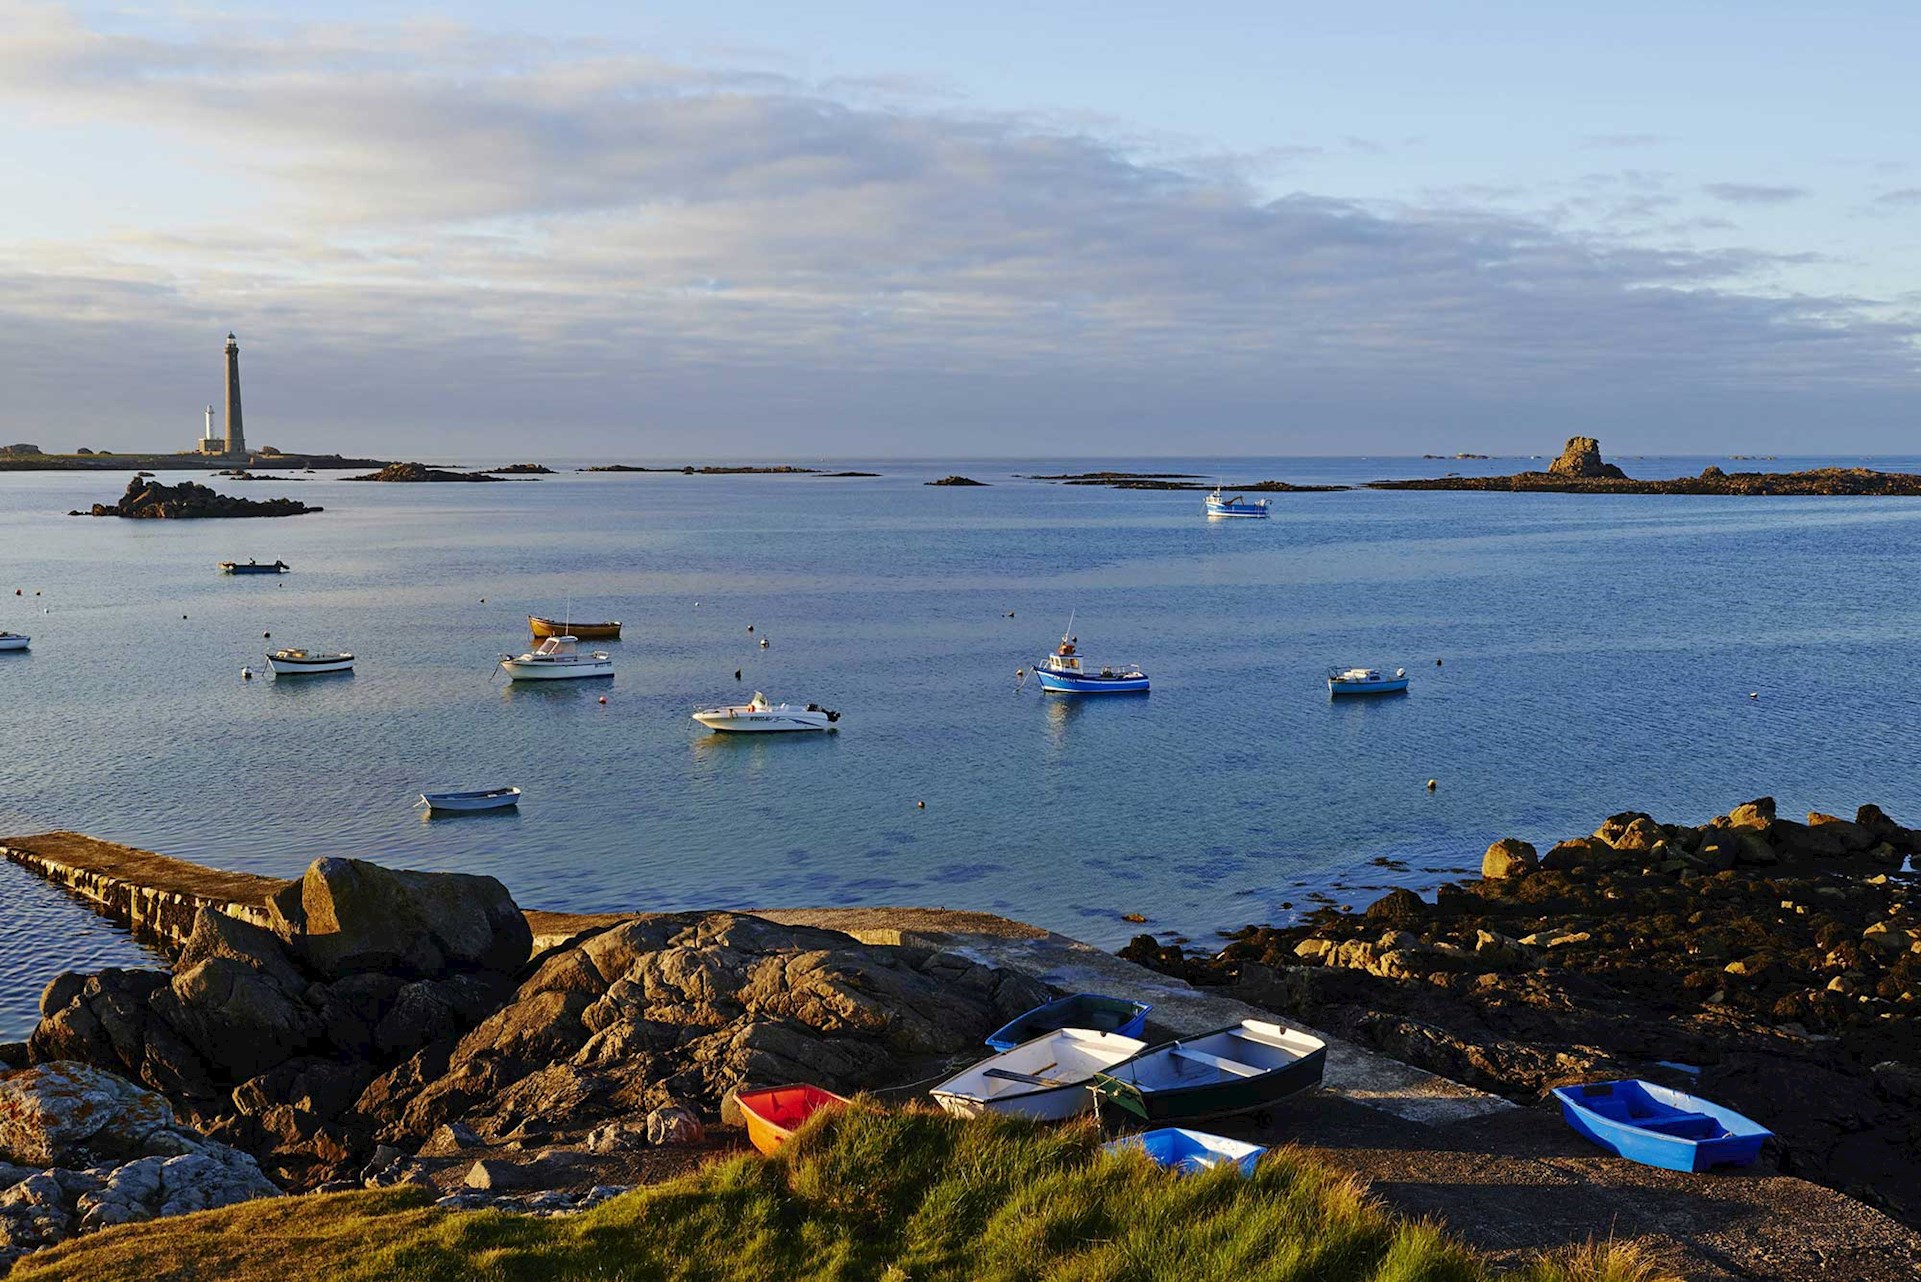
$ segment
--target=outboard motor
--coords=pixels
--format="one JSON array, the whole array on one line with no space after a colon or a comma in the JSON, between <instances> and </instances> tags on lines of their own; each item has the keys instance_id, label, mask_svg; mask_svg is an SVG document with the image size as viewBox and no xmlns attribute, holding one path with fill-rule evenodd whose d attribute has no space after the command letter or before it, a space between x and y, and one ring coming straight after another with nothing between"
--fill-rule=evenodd
<instances>
[{"instance_id":1,"label":"outboard motor","mask_svg":"<svg viewBox=\"0 0 1921 1282\"><path fill-rule=\"evenodd\" d=\"M840 715L836 710L824 710L830 724L837 722Z\"/></svg>"}]
</instances>

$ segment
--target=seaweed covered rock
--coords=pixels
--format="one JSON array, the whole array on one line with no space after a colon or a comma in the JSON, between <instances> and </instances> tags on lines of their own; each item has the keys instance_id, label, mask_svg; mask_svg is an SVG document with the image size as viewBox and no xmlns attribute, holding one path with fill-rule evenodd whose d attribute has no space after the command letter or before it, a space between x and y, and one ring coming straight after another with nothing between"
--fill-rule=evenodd
<instances>
[{"instance_id":1,"label":"seaweed covered rock","mask_svg":"<svg viewBox=\"0 0 1921 1282\"><path fill-rule=\"evenodd\" d=\"M136 475L116 504L93 504L89 515L139 519L185 519L273 517L319 512L324 509L283 497L261 501L222 495L206 486L184 481L172 486Z\"/></svg>"}]
</instances>

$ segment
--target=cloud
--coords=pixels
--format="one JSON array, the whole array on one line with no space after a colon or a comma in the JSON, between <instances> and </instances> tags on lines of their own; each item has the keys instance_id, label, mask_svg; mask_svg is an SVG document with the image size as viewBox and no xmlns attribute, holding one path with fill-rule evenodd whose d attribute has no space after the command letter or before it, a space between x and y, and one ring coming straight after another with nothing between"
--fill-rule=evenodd
<instances>
[{"instance_id":1,"label":"cloud","mask_svg":"<svg viewBox=\"0 0 1921 1282\"><path fill-rule=\"evenodd\" d=\"M1653 148L1666 140L1662 135L1646 133L1587 134L1579 139L1577 145L1585 149L1602 150L1617 150Z\"/></svg>"},{"instance_id":2,"label":"cloud","mask_svg":"<svg viewBox=\"0 0 1921 1282\"><path fill-rule=\"evenodd\" d=\"M1579 234L1456 192L1448 202L1392 205L1302 190L1273 198L1252 182L1276 157L1166 159L1096 122L976 113L880 91L816 85L764 66L690 66L607 46L507 41L455 26L200 29L173 41L95 31L51 10L34 9L0 50L0 97L45 118L135 130L241 178L260 199L247 217L126 227L110 237L0 241L0 338L24 356L9 398L24 424L75 411L66 389L90 383L76 423L89 433L151 431L204 405L214 340L236 327L248 352L249 408L283 448L307 430L367 450L388 437L368 421L495 442L529 422L565 422L582 448L761 449L778 436L820 451L957 452L1166 447L1169 421L1207 425L1184 441L1273 449L1277 407L1292 407L1293 448L1359 440L1351 426L1495 413L1534 423L1634 395L1779 394L1790 387L1910 395L1914 326L1865 301L1744 288L1783 260L1739 249L1704 252ZM1632 172L1597 183L1594 198L1626 219L1665 215L1664 176Z\"/></svg>"},{"instance_id":3,"label":"cloud","mask_svg":"<svg viewBox=\"0 0 1921 1282\"><path fill-rule=\"evenodd\" d=\"M1811 193L1805 188L1794 186L1722 182L1703 185L1702 190L1716 199L1733 204L1762 206L1785 204L1805 198Z\"/></svg>"},{"instance_id":4,"label":"cloud","mask_svg":"<svg viewBox=\"0 0 1921 1282\"><path fill-rule=\"evenodd\" d=\"M1877 206L1906 208L1921 205L1921 187L1910 187L1887 191L1874 198L1874 202Z\"/></svg>"}]
</instances>

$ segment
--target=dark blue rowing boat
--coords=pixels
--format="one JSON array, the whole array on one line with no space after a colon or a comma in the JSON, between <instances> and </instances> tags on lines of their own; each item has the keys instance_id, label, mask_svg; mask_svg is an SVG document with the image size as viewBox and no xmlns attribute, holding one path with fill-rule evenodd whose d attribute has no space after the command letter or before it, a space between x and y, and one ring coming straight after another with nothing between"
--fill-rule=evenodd
<instances>
[{"instance_id":1,"label":"dark blue rowing boat","mask_svg":"<svg viewBox=\"0 0 1921 1282\"><path fill-rule=\"evenodd\" d=\"M1140 1037L1151 1005L1141 1002L1095 994L1082 993L1061 998L1028 1011L988 1036L985 1044L998 1051L1005 1051L1042 1035L1065 1028L1077 1028L1129 1037Z\"/></svg>"}]
</instances>

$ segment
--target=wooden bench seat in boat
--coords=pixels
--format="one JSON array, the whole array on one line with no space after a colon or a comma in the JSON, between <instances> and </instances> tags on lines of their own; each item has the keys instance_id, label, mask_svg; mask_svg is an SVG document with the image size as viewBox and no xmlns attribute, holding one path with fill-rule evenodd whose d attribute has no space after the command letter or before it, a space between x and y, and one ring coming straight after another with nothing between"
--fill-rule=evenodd
<instances>
[{"instance_id":1,"label":"wooden bench seat in boat","mask_svg":"<svg viewBox=\"0 0 1921 1282\"><path fill-rule=\"evenodd\" d=\"M1207 1065L1226 1075L1241 1077L1251 1077L1260 1075L1264 1070L1205 1052L1190 1049L1184 1046L1176 1046L1172 1052L1175 1056Z\"/></svg>"}]
</instances>

